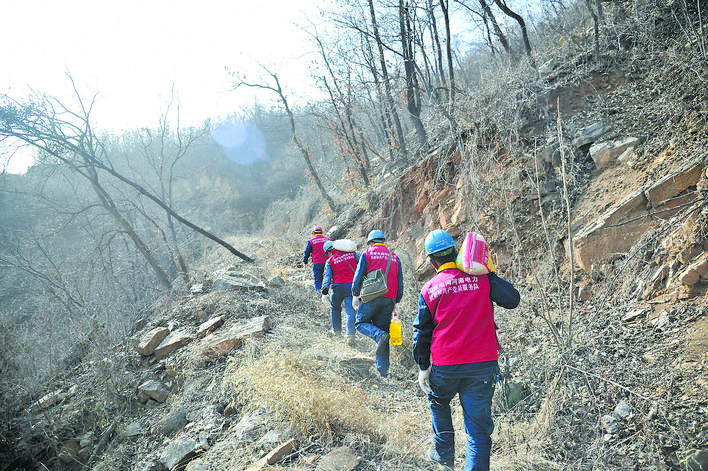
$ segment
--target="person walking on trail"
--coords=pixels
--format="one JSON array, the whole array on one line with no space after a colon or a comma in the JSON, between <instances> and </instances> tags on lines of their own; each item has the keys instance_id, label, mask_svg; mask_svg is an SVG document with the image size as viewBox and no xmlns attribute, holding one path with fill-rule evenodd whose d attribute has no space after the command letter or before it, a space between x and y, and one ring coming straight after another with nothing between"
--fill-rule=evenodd
<instances>
[{"instance_id":1,"label":"person walking on trail","mask_svg":"<svg viewBox=\"0 0 708 471\"><path fill-rule=\"evenodd\" d=\"M312 234L313 237L308 241L304 253L303 262L306 266L311 255L312 256L314 284L315 289L319 295L321 289L323 276L324 267L327 260L327 257L323 249L323 245L330 239L323 234L322 227L318 226L313 229Z\"/></svg>"},{"instance_id":2,"label":"person walking on trail","mask_svg":"<svg viewBox=\"0 0 708 471\"><path fill-rule=\"evenodd\" d=\"M336 334L341 334L342 328L342 303L344 303L346 316L346 340L349 345L353 345L355 341L355 311L352 305L352 283L360 255L355 252L342 252L335 249L332 241L326 241L323 248L329 258L325 264L322 288L323 299L327 299L330 305L330 315L332 326L332 331Z\"/></svg>"},{"instance_id":3,"label":"person walking on trail","mask_svg":"<svg viewBox=\"0 0 708 471\"><path fill-rule=\"evenodd\" d=\"M403 281L402 268L399 257L386 246L383 232L379 230L372 230L367 237L367 248L359 260L352 285L353 307L357 310L355 327L358 331L376 342L375 358L376 368L381 376L387 376L390 364L389 357L389 328L395 306L401 299L403 295ZM365 276L376 269L384 271L388 268L388 275L386 279L387 292L380 296L367 302L361 302L360 294Z\"/></svg>"},{"instance_id":4,"label":"person walking on trail","mask_svg":"<svg viewBox=\"0 0 708 471\"><path fill-rule=\"evenodd\" d=\"M431 412L434 445L428 452L428 457L446 469L454 469L455 444L450 402L457 393L463 410L467 439L465 471L489 470L492 431L494 426L491 416L492 397L499 373L497 352L500 347L496 335L493 303L508 309L517 307L521 297L512 284L493 273L481 275L470 275L458 269L455 263L457 254L454 239L444 230L434 230L425 238L425 249L431 264L437 271L436 275L422 287L418 305L418 314L413 326L413 339L412 354L420 369L419 378L420 387L427 395Z\"/></svg>"}]
</instances>

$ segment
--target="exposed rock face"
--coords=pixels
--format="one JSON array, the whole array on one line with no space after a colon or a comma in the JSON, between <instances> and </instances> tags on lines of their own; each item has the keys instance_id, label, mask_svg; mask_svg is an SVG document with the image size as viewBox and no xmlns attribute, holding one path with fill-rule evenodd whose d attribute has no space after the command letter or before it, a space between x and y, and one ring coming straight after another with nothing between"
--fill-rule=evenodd
<instances>
[{"instance_id":1,"label":"exposed rock face","mask_svg":"<svg viewBox=\"0 0 708 471\"><path fill-rule=\"evenodd\" d=\"M705 163L701 160L688 163L679 169L645 188L638 189L606 211L599 219L579 230L574 236L574 257L577 264L588 273L594 261L605 258L617 253L625 253L651 228L656 226L656 219L650 216L650 212L661 218L667 218L674 214L679 207L687 205L697 200L696 195L688 194L678 199L672 199L698 183L702 175ZM696 277L687 275L689 281Z\"/></svg>"}]
</instances>

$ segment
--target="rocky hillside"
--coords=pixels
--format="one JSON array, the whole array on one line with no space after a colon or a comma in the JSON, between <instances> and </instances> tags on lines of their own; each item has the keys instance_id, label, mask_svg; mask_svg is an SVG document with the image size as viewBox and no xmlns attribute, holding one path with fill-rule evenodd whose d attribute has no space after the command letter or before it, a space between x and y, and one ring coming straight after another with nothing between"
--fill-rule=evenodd
<instances>
[{"instance_id":1,"label":"rocky hillside","mask_svg":"<svg viewBox=\"0 0 708 471\"><path fill-rule=\"evenodd\" d=\"M399 174L381 173L375 188L335 216L324 209L316 223L360 244L370 228L381 228L404 263L406 294L397 309L407 334L404 345L393 349L391 375L380 379L373 367L373 343L359 336L353 347L329 333L328 311L311 288L310 269L300 263L308 229L228 240L257 261L249 265L217 249L207 255L188 295L162 299L130 332L129 341L105 351L91 336L79 339L63 373L44 386L44 395L29 399L18 390L15 415L1 442L11 460L0 469L103 470L222 470L226 469L433 470L425 455L431 442L428 406L416 383L417 371L410 354L410 331L419 289L430 273L421 249L426 232L442 226L458 237L471 230L485 234L496 254L499 273L521 290L522 304L515 310L498 309L503 377L495 393L493 470L708 470L708 144L708 66L691 54L691 44L664 52L630 53L598 66L584 56L550 60L540 67L536 88L469 98L467 119L452 136L445 134L430 153ZM492 110L515 109L514 126L494 123ZM464 461L462 418L456 415L458 470ZM500 80L499 90L517 82Z\"/></svg>"}]
</instances>

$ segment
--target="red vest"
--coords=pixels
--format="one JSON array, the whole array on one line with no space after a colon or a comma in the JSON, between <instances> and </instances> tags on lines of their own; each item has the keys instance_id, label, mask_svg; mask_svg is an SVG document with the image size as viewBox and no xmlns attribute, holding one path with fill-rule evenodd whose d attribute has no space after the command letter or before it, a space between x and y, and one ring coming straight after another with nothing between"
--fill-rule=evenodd
<instances>
[{"instance_id":1,"label":"red vest","mask_svg":"<svg viewBox=\"0 0 708 471\"><path fill-rule=\"evenodd\" d=\"M332 284L345 283L350 283L353 281L354 275L357 265L357 261L353 252L340 252L335 249L332 256L329 258L329 262L332 273Z\"/></svg>"},{"instance_id":2,"label":"red vest","mask_svg":"<svg viewBox=\"0 0 708 471\"><path fill-rule=\"evenodd\" d=\"M311 255L313 264L321 264L327 262L327 256L324 251L323 248L324 243L330 240L329 238L325 236L320 234L315 236L309 241L311 245L312 250Z\"/></svg>"},{"instance_id":3,"label":"red vest","mask_svg":"<svg viewBox=\"0 0 708 471\"><path fill-rule=\"evenodd\" d=\"M383 244L376 244L365 251L363 255L366 259L367 265L367 273L380 268L385 273L389 255L391 253L391 260L387 279L388 293L382 296L390 298L396 299L398 288L398 274L399 260L396 254L391 251Z\"/></svg>"},{"instance_id":4,"label":"red vest","mask_svg":"<svg viewBox=\"0 0 708 471\"><path fill-rule=\"evenodd\" d=\"M431 353L432 363L436 365L455 365L497 360L499 346L496 338L493 305L489 298L490 287L487 275L469 275L456 268L451 268L440 272L424 285L421 294L432 314L435 325L432 336Z\"/></svg>"}]
</instances>

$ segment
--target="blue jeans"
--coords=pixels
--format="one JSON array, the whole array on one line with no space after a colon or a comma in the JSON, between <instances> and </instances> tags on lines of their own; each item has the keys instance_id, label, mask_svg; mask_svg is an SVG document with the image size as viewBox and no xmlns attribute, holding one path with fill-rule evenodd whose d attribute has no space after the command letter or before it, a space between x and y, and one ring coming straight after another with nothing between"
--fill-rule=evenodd
<instances>
[{"instance_id":1,"label":"blue jeans","mask_svg":"<svg viewBox=\"0 0 708 471\"><path fill-rule=\"evenodd\" d=\"M342 328L341 310L342 306L343 301L347 318L346 321L346 337L355 337L355 312L352 305L351 283L337 283L330 286L330 301L331 305L330 312L333 332L341 332Z\"/></svg>"},{"instance_id":2,"label":"blue jeans","mask_svg":"<svg viewBox=\"0 0 708 471\"><path fill-rule=\"evenodd\" d=\"M384 297L380 297L365 303L361 303L356 315L356 329L361 333L377 342L384 332L388 333L392 316L395 306L395 299ZM381 375L386 375L389 369L390 363L389 355L391 346L387 345L384 351L375 357L376 367L378 371Z\"/></svg>"},{"instance_id":3,"label":"blue jeans","mask_svg":"<svg viewBox=\"0 0 708 471\"><path fill-rule=\"evenodd\" d=\"M313 268L314 284L315 290L319 292L321 290L323 278L325 263L319 264L313 264Z\"/></svg>"},{"instance_id":4,"label":"blue jeans","mask_svg":"<svg viewBox=\"0 0 708 471\"><path fill-rule=\"evenodd\" d=\"M490 462L491 436L494 426L491 416L491 407L495 384L499 371L497 360L485 362L444 366L432 366L429 380L432 391L428 396L432 419L435 449L442 459L454 461L455 447L450 402L457 393L463 410L465 429L467 439L465 471L488 471Z\"/></svg>"}]
</instances>

